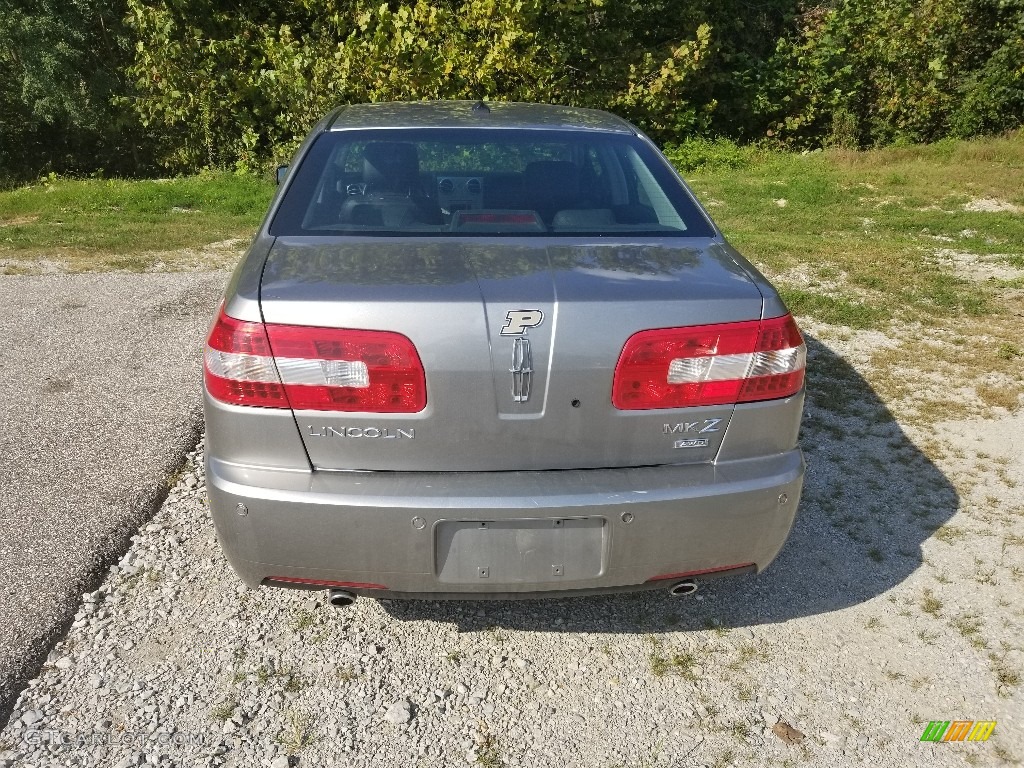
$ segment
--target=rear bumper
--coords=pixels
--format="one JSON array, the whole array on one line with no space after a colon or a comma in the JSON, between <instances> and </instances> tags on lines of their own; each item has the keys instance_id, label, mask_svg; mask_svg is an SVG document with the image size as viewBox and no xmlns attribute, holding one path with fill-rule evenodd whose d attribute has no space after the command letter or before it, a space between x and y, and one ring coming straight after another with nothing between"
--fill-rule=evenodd
<instances>
[{"instance_id":1,"label":"rear bumper","mask_svg":"<svg viewBox=\"0 0 1024 768\"><path fill-rule=\"evenodd\" d=\"M383 585L385 589L354 588L350 590L377 597L527 597L646 588L655 577L752 564L760 572L780 551L792 526L802 486L804 463L799 449L769 457L702 465L537 472L412 473L400 472L319 472L271 470L207 459L207 490L218 537L231 565L249 586L293 580Z\"/></svg>"}]
</instances>

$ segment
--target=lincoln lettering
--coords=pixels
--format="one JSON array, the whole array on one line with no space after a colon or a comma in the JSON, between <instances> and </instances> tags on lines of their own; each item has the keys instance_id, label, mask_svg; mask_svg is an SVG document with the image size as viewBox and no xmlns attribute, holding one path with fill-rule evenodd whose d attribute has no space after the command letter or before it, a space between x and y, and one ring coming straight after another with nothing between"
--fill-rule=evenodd
<instances>
[{"instance_id":1,"label":"lincoln lettering","mask_svg":"<svg viewBox=\"0 0 1024 768\"><path fill-rule=\"evenodd\" d=\"M356 438L399 439L414 439L416 429L364 427L333 427L329 426L317 427L307 424L308 436L313 437Z\"/></svg>"}]
</instances>

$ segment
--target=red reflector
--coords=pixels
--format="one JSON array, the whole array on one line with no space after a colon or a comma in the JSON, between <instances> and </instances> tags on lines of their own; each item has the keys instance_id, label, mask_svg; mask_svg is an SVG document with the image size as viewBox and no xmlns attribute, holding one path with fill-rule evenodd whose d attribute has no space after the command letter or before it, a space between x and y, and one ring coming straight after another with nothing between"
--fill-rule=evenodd
<instances>
[{"instance_id":1,"label":"red reflector","mask_svg":"<svg viewBox=\"0 0 1024 768\"><path fill-rule=\"evenodd\" d=\"M204 371L207 390L217 400L238 405L332 411L392 413L413 413L426 407L426 386L424 369L414 346L408 338L394 332L339 329L246 322L229 317L222 310L210 335L206 349Z\"/></svg>"},{"instance_id":2,"label":"red reflector","mask_svg":"<svg viewBox=\"0 0 1024 768\"><path fill-rule=\"evenodd\" d=\"M321 580L294 577L272 576L265 580L274 582L327 587L332 588L375 589L385 590L389 588L384 585L373 583L349 582Z\"/></svg>"},{"instance_id":3,"label":"red reflector","mask_svg":"<svg viewBox=\"0 0 1024 768\"><path fill-rule=\"evenodd\" d=\"M649 578L646 582L680 579L728 571L751 568L749 567L755 567L755 563L749 562L737 564L676 573L662 574Z\"/></svg>"},{"instance_id":4,"label":"red reflector","mask_svg":"<svg viewBox=\"0 0 1024 768\"><path fill-rule=\"evenodd\" d=\"M729 404L786 397L797 393L803 385L806 350L794 320L787 316L765 320L642 331L629 338L624 346L615 370L612 397L613 405L620 410L636 410Z\"/></svg>"}]
</instances>

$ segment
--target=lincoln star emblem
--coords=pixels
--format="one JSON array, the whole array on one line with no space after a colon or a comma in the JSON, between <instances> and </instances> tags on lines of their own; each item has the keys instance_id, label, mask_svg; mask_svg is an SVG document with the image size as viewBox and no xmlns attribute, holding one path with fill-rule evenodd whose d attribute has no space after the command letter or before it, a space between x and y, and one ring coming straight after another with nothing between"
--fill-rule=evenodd
<instances>
[{"instance_id":1,"label":"lincoln star emblem","mask_svg":"<svg viewBox=\"0 0 1024 768\"><path fill-rule=\"evenodd\" d=\"M520 403L528 401L530 394L532 378L532 357L529 339L522 337L513 339L512 367L509 369L512 374L511 394L515 402Z\"/></svg>"}]
</instances>

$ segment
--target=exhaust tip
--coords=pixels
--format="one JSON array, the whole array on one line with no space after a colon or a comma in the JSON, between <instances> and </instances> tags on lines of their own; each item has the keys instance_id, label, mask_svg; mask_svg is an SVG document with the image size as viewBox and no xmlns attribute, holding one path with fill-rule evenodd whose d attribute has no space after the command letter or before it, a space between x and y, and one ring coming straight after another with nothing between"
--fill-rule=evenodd
<instances>
[{"instance_id":1,"label":"exhaust tip","mask_svg":"<svg viewBox=\"0 0 1024 768\"><path fill-rule=\"evenodd\" d=\"M337 608L342 608L350 606L356 601L357 596L350 591L338 589L330 589L328 596L328 602L333 606Z\"/></svg>"},{"instance_id":2,"label":"exhaust tip","mask_svg":"<svg viewBox=\"0 0 1024 768\"><path fill-rule=\"evenodd\" d=\"M698 587L697 583L693 580L683 580L672 585L669 589L669 594L676 597L691 595L697 591Z\"/></svg>"}]
</instances>

